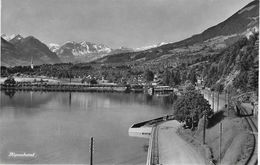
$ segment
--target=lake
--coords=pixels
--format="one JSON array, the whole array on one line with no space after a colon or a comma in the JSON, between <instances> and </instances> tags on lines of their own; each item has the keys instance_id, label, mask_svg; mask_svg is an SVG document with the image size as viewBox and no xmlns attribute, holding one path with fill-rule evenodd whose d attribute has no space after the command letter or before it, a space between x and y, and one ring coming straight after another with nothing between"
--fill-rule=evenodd
<instances>
[{"instance_id":1,"label":"lake","mask_svg":"<svg viewBox=\"0 0 260 165\"><path fill-rule=\"evenodd\" d=\"M128 129L133 123L158 117L172 113L172 107L167 104L168 100L162 97L148 96L141 94L109 93L84 93L40 92L17 92L13 93L1 91L0 128L0 163L16 163L33 164L37 163L44 164L58 164L62 163L75 164L89 164L90 155L89 150L90 137L94 137L94 164L145 164L147 153L145 145L148 145L148 139L137 138L128 136ZM19 154L34 154L34 156L24 156L20 157Z\"/></svg>"}]
</instances>

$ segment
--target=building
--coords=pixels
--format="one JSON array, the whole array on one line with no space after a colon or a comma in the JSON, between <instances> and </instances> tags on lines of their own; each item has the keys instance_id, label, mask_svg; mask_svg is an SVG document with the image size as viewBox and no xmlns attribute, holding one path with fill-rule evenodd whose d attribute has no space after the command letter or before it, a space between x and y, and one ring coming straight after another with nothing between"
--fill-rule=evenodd
<instances>
[{"instance_id":1,"label":"building","mask_svg":"<svg viewBox=\"0 0 260 165\"><path fill-rule=\"evenodd\" d=\"M33 60L32 56L31 59L31 69L34 69Z\"/></svg>"}]
</instances>

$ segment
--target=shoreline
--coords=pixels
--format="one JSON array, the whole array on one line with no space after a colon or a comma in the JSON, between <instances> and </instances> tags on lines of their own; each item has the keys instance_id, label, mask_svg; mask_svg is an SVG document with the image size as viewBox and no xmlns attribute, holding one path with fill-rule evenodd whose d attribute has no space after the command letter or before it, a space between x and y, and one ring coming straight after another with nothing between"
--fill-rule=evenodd
<instances>
[{"instance_id":1,"label":"shoreline","mask_svg":"<svg viewBox=\"0 0 260 165\"><path fill-rule=\"evenodd\" d=\"M39 84L33 85L13 86L4 86L2 83L0 86L0 90L3 91L30 91L49 92L126 92L128 88L125 86L99 86L81 85L77 85L53 84L43 85Z\"/></svg>"}]
</instances>

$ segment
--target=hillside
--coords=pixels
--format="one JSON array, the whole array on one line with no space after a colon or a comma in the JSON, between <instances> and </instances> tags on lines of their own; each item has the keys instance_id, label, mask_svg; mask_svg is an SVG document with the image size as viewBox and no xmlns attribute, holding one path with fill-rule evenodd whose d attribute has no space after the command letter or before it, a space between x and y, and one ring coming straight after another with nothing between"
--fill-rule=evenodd
<instances>
[{"instance_id":1,"label":"hillside","mask_svg":"<svg viewBox=\"0 0 260 165\"><path fill-rule=\"evenodd\" d=\"M157 60L161 61L160 58L165 59L169 59L182 54L187 55L208 54L214 52L212 51L218 52L222 49L227 47L235 42L240 38L246 35L252 31L258 30L259 16L259 1L255 0L247 5L243 8L230 17L224 21L214 26L209 28L200 34L198 34L184 40L178 42L167 44L154 48L139 52L134 52L112 55L98 60L95 62L102 63L109 63L140 62L145 62L149 61L152 63Z\"/></svg>"},{"instance_id":2,"label":"hillside","mask_svg":"<svg viewBox=\"0 0 260 165\"><path fill-rule=\"evenodd\" d=\"M255 33L248 38L243 38L238 41L224 50L219 54L210 59L206 65L204 65L203 76L206 81L206 85L210 87L216 83L223 84L225 88L227 88L232 85L234 88L244 92L249 91L255 91L258 87L258 78L259 56L259 33Z\"/></svg>"},{"instance_id":3,"label":"hillside","mask_svg":"<svg viewBox=\"0 0 260 165\"><path fill-rule=\"evenodd\" d=\"M13 44L9 43L9 42L2 38L1 39L1 65L6 66L13 66L17 64L26 65L27 63L27 62L21 59L20 59L18 51Z\"/></svg>"}]
</instances>

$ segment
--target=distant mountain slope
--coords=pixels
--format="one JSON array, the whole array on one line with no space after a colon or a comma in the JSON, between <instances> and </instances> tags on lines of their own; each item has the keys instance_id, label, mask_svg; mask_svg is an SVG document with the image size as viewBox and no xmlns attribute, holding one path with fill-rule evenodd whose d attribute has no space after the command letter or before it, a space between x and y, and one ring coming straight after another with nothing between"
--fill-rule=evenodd
<instances>
[{"instance_id":1,"label":"distant mountain slope","mask_svg":"<svg viewBox=\"0 0 260 165\"><path fill-rule=\"evenodd\" d=\"M258 31L259 27L259 1L255 0L247 5L230 17L224 21L214 26L209 28L200 34L195 35L191 37L181 41L164 45L139 52L126 53L108 56L98 60L95 62L104 63L132 62L142 61L143 62L160 58L166 55L169 57L176 55L185 54L199 54L200 51L204 52L201 54L209 53L213 51L222 49L232 44L237 41L241 37L246 35L252 31Z\"/></svg>"},{"instance_id":2,"label":"distant mountain slope","mask_svg":"<svg viewBox=\"0 0 260 165\"><path fill-rule=\"evenodd\" d=\"M12 37L10 37L10 40L7 41L13 44L15 44L19 42L23 39L24 39L21 35L17 34L19 35L16 35Z\"/></svg>"},{"instance_id":3,"label":"distant mountain slope","mask_svg":"<svg viewBox=\"0 0 260 165\"><path fill-rule=\"evenodd\" d=\"M6 34L2 34L1 37L7 41L9 42L11 40L15 38L17 39L21 38L20 39L24 38L22 36L18 34L14 34L10 35L10 36Z\"/></svg>"},{"instance_id":4,"label":"distant mountain slope","mask_svg":"<svg viewBox=\"0 0 260 165\"><path fill-rule=\"evenodd\" d=\"M55 63L57 63L61 62L57 55L49 50L49 48L44 44L37 39L31 36L24 38L20 36L15 36L17 37L12 38L9 42L2 38L1 39L1 65L11 66L20 65L28 65L31 63L31 59L33 58L34 64Z\"/></svg>"},{"instance_id":5,"label":"distant mountain slope","mask_svg":"<svg viewBox=\"0 0 260 165\"><path fill-rule=\"evenodd\" d=\"M219 36L228 36L234 34L240 34L255 26L258 26L259 20L259 1L255 0L244 7L237 12L233 15L224 21L214 26L209 28L200 34L195 35L189 38L182 41L178 42L172 44L164 45L160 48L172 48L182 46L186 44L192 44L198 42L202 42L209 39ZM246 10L249 9L251 10Z\"/></svg>"},{"instance_id":6,"label":"distant mountain slope","mask_svg":"<svg viewBox=\"0 0 260 165\"><path fill-rule=\"evenodd\" d=\"M142 47L138 48L135 48L135 51L142 51L147 50L153 48L155 48L166 44L168 43L163 42L161 43L160 43L152 45Z\"/></svg>"},{"instance_id":7,"label":"distant mountain slope","mask_svg":"<svg viewBox=\"0 0 260 165\"><path fill-rule=\"evenodd\" d=\"M17 64L26 64L26 61L21 60L19 56L18 52L14 45L13 45L1 37L1 65L8 66L15 66Z\"/></svg>"}]
</instances>

